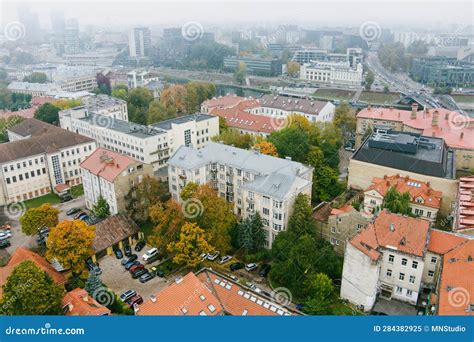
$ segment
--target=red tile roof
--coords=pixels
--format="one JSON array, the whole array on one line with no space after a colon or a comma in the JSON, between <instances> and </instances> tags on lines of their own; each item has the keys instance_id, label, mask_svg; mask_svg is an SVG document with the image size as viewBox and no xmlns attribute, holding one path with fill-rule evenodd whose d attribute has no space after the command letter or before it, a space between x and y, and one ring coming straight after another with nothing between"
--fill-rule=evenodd
<instances>
[{"instance_id":1,"label":"red tile roof","mask_svg":"<svg viewBox=\"0 0 474 342\"><path fill-rule=\"evenodd\" d=\"M65 311L65 315L72 316L101 316L110 314L110 310L106 307L100 304L91 296L83 289L77 288L65 294L62 301L62 307L67 307L67 311Z\"/></svg>"},{"instance_id":2,"label":"red tile roof","mask_svg":"<svg viewBox=\"0 0 474 342\"><path fill-rule=\"evenodd\" d=\"M372 224L353 237L350 241L352 245L374 260L378 260L380 256L378 248L383 247L391 249L395 249L408 254L419 256L423 256L427 240L430 223L425 220L391 213L384 209L379 215Z\"/></svg>"},{"instance_id":3,"label":"red tile roof","mask_svg":"<svg viewBox=\"0 0 474 342\"><path fill-rule=\"evenodd\" d=\"M468 240L466 238L452 233L439 230L435 229L431 229L430 238L428 246L428 250L434 253L438 254L443 255L447 253L462 244Z\"/></svg>"},{"instance_id":4,"label":"red tile roof","mask_svg":"<svg viewBox=\"0 0 474 342\"><path fill-rule=\"evenodd\" d=\"M470 239L445 255L443 259L443 265L439 290L438 315L467 315L474 316L474 240Z\"/></svg>"},{"instance_id":5,"label":"red tile roof","mask_svg":"<svg viewBox=\"0 0 474 342\"><path fill-rule=\"evenodd\" d=\"M340 208L332 208L331 213L331 215L337 215L349 212L355 210L353 206L350 204L348 204Z\"/></svg>"},{"instance_id":6,"label":"red tile roof","mask_svg":"<svg viewBox=\"0 0 474 342\"><path fill-rule=\"evenodd\" d=\"M2 286L6 283L7 279L13 271L16 266L23 262L28 260L33 262L41 269L49 274L55 283L59 284L63 284L67 281L64 275L54 269L44 258L37 254L23 247L18 247L15 251L11 257L7 265L1 268L0 269L0 295L3 293Z\"/></svg>"},{"instance_id":7,"label":"red tile roof","mask_svg":"<svg viewBox=\"0 0 474 342\"><path fill-rule=\"evenodd\" d=\"M210 110L210 114L215 115L222 117L226 119L226 124L231 127L250 131L258 133L270 133L281 127L285 126L283 120L280 120L266 116L251 114L237 108L215 108Z\"/></svg>"},{"instance_id":8,"label":"red tile roof","mask_svg":"<svg viewBox=\"0 0 474 342\"><path fill-rule=\"evenodd\" d=\"M136 160L122 154L102 148L97 148L94 152L85 159L80 165L83 168L95 175L105 179L110 182L114 182L115 178L118 176L131 165L138 162Z\"/></svg>"},{"instance_id":9,"label":"red tile roof","mask_svg":"<svg viewBox=\"0 0 474 342\"><path fill-rule=\"evenodd\" d=\"M372 185L364 191L366 192L373 190L377 191L380 195L384 197L388 190L393 187L401 193L409 192L412 203L417 203L416 200L420 197L423 201L422 205L434 208L440 208L441 204L442 192L433 190L428 182L427 183L407 177L402 177L398 175L394 175L381 178L374 177L372 180Z\"/></svg>"},{"instance_id":10,"label":"red tile roof","mask_svg":"<svg viewBox=\"0 0 474 342\"><path fill-rule=\"evenodd\" d=\"M471 150L474 149L474 119L443 108L437 108L424 111L418 111L415 119L411 119L411 111L388 108L369 108L362 109L357 115L357 118L364 118L378 120L383 120L400 122L409 127L422 131L422 134L426 136L433 136L443 138L448 146L455 148L467 149ZM438 125L433 125L433 116L438 114Z\"/></svg>"},{"instance_id":11,"label":"red tile roof","mask_svg":"<svg viewBox=\"0 0 474 342\"><path fill-rule=\"evenodd\" d=\"M459 186L458 191L458 206L456 214L456 223L454 228L458 231L466 230L470 229L474 229L474 176L460 178Z\"/></svg>"},{"instance_id":12,"label":"red tile roof","mask_svg":"<svg viewBox=\"0 0 474 342\"><path fill-rule=\"evenodd\" d=\"M210 99L203 102L202 106L208 107L209 109L218 107L221 108L229 108L237 106L240 103L247 100L247 98L238 96L234 94L231 95L221 96Z\"/></svg>"}]
</instances>

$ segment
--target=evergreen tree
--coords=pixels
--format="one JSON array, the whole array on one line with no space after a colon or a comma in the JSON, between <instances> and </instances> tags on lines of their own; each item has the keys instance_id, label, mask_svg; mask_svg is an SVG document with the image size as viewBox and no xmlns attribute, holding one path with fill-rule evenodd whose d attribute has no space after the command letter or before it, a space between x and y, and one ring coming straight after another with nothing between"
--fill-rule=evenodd
<instances>
[{"instance_id":1,"label":"evergreen tree","mask_svg":"<svg viewBox=\"0 0 474 342\"><path fill-rule=\"evenodd\" d=\"M103 284L100 278L94 271L89 271L89 276L85 284L85 289L92 297L97 290L103 287Z\"/></svg>"},{"instance_id":2,"label":"evergreen tree","mask_svg":"<svg viewBox=\"0 0 474 342\"><path fill-rule=\"evenodd\" d=\"M109 216L110 216L110 207L107 201L101 196L100 196L95 206L94 205L93 211L95 215L96 216L100 218L105 218Z\"/></svg>"}]
</instances>

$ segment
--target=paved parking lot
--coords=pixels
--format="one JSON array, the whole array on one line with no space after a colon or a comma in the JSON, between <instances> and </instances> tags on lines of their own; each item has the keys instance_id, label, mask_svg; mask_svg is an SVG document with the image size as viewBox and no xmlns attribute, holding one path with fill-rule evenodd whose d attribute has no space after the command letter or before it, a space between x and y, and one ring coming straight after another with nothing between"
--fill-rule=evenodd
<instances>
[{"instance_id":1,"label":"paved parking lot","mask_svg":"<svg viewBox=\"0 0 474 342\"><path fill-rule=\"evenodd\" d=\"M140 283L138 279L133 279L129 271L126 270L121 264L122 259L116 259L115 255L102 257L99 261L99 265L102 270L101 280L105 284L118 295L129 289L135 290L139 294L146 300L150 295L155 294L159 291L164 288L178 276L174 275L169 279L156 277L145 283ZM146 246L141 252L137 253L139 257L138 261L142 261L141 257L150 247ZM155 263L145 265L148 269L159 262L153 262Z\"/></svg>"}]
</instances>

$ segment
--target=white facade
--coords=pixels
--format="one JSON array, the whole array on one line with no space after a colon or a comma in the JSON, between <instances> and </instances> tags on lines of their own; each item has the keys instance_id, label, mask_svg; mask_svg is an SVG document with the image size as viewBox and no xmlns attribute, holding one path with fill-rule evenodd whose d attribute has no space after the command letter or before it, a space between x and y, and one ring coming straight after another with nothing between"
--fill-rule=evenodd
<instances>
[{"instance_id":1,"label":"white facade","mask_svg":"<svg viewBox=\"0 0 474 342\"><path fill-rule=\"evenodd\" d=\"M321 110L316 114L309 113L301 110L288 110L275 107L264 106L250 109L249 112L253 114L259 115L263 115L273 117L286 117L292 114L298 114L307 118L309 122L332 122L334 118L335 110L335 105L328 101ZM293 101L297 102L302 100L294 99Z\"/></svg>"},{"instance_id":2,"label":"white facade","mask_svg":"<svg viewBox=\"0 0 474 342\"><path fill-rule=\"evenodd\" d=\"M321 62L314 62L316 63L305 64L300 67L300 79L318 83L338 86L361 87L363 80L363 69L361 64L359 63L356 68L351 68L349 62L345 63Z\"/></svg>"},{"instance_id":3,"label":"white facade","mask_svg":"<svg viewBox=\"0 0 474 342\"><path fill-rule=\"evenodd\" d=\"M141 27L139 28L135 28L130 31L129 36L129 57L144 57L149 55L150 48L151 42L151 34L149 29L145 27Z\"/></svg>"}]
</instances>

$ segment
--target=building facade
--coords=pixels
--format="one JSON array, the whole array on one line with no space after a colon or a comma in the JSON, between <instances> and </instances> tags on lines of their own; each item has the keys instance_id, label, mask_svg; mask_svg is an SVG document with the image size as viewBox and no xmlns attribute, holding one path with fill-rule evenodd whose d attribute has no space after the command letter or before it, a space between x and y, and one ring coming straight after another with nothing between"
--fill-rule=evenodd
<instances>
[{"instance_id":1,"label":"building facade","mask_svg":"<svg viewBox=\"0 0 474 342\"><path fill-rule=\"evenodd\" d=\"M129 34L129 57L146 57L150 56L151 44L151 33L148 27L138 27L132 29Z\"/></svg>"},{"instance_id":2,"label":"building facade","mask_svg":"<svg viewBox=\"0 0 474 342\"><path fill-rule=\"evenodd\" d=\"M303 64L300 68L300 79L316 83L333 85L334 86L361 87L363 80L363 71L362 64L358 64L352 68L349 62L312 62L314 63Z\"/></svg>"},{"instance_id":3,"label":"building facade","mask_svg":"<svg viewBox=\"0 0 474 342\"><path fill-rule=\"evenodd\" d=\"M245 64L247 72L257 75L274 77L282 74L282 60L277 58L263 58L258 56L238 57L228 57L224 58L224 68L230 71L234 71L238 66L241 62Z\"/></svg>"},{"instance_id":4,"label":"building facade","mask_svg":"<svg viewBox=\"0 0 474 342\"><path fill-rule=\"evenodd\" d=\"M250 217L258 212L262 218L267 241L266 247L270 248L277 234L282 231L286 230L288 222L296 196L301 193L311 196L312 176L312 168L299 163L262 154L256 151L249 151L217 143L211 142L200 150L193 149L183 146L179 148L168 162L169 187L172 198L181 203L180 192L190 181L199 184L208 184L217 191L218 195L234 205L234 213L244 218Z\"/></svg>"}]
</instances>

